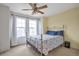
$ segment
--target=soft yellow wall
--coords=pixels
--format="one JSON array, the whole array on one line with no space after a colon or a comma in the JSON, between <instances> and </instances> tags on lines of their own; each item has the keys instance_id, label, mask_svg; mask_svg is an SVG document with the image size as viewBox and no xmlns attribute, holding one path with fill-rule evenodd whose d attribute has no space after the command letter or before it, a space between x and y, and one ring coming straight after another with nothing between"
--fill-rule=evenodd
<instances>
[{"instance_id":1,"label":"soft yellow wall","mask_svg":"<svg viewBox=\"0 0 79 59\"><path fill-rule=\"evenodd\" d=\"M43 32L46 33L47 31L48 22L48 18L46 17L44 17L43 20Z\"/></svg>"},{"instance_id":2,"label":"soft yellow wall","mask_svg":"<svg viewBox=\"0 0 79 59\"><path fill-rule=\"evenodd\" d=\"M64 25L65 26L65 32L64 35L65 35L65 40L67 40L71 42L71 46L72 48L76 48L79 49L79 8L78 7L77 8L73 8L74 9L69 10L60 14L54 16L44 17L44 20L46 19L47 20L48 19L48 23L47 22L45 23L45 21L44 22L45 24L48 24L45 26L44 31L46 29L46 31L48 26L52 26L52 25Z\"/></svg>"}]
</instances>

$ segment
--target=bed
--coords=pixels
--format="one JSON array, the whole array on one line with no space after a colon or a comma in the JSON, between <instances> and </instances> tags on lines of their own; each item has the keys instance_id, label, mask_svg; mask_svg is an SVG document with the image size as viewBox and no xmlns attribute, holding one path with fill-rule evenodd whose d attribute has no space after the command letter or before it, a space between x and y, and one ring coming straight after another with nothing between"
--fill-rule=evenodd
<instances>
[{"instance_id":1,"label":"bed","mask_svg":"<svg viewBox=\"0 0 79 59\"><path fill-rule=\"evenodd\" d=\"M26 41L29 43L39 51L39 52L45 54L43 55L48 55L48 52L58 47L63 44L64 40L63 41L64 34L63 36L64 31L63 30L59 30L53 29L55 30L50 31L52 30L48 30L46 34L38 35L29 37L31 38Z\"/></svg>"}]
</instances>

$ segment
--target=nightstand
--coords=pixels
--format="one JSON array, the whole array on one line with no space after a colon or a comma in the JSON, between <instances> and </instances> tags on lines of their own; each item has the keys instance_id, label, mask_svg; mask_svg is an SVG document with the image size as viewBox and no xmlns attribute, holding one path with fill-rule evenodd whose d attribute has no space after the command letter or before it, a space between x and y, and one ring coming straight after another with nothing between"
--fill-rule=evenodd
<instances>
[{"instance_id":1,"label":"nightstand","mask_svg":"<svg viewBox=\"0 0 79 59\"><path fill-rule=\"evenodd\" d=\"M69 48L70 48L70 42L69 41L65 41L64 43L64 47Z\"/></svg>"}]
</instances>

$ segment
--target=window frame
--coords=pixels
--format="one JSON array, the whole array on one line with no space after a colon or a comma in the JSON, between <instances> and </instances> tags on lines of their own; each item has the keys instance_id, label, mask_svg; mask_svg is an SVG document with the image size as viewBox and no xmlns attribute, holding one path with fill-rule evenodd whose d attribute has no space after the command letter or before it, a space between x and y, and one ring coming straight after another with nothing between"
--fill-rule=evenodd
<instances>
[{"instance_id":1,"label":"window frame","mask_svg":"<svg viewBox=\"0 0 79 59\"><path fill-rule=\"evenodd\" d=\"M29 19L29 20L36 20L37 23L36 23L36 35L38 35L38 31L39 31L39 25L38 25L39 23L38 22L39 20L38 19ZM30 35L30 30L29 30L29 36L32 36ZM29 25L29 24L28 24ZM30 28L29 29L30 29Z\"/></svg>"},{"instance_id":2,"label":"window frame","mask_svg":"<svg viewBox=\"0 0 79 59\"><path fill-rule=\"evenodd\" d=\"M15 16L15 28L16 34L15 32L16 36L16 38L25 37L26 37L26 18L24 17L19 16ZM18 27L16 26L17 18L20 18L25 19L25 27ZM17 28L22 28L20 29L25 28L25 36L23 36L17 37L18 36L17 33Z\"/></svg>"},{"instance_id":3,"label":"window frame","mask_svg":"<svg viewBox=\"0 0 79 59\"><path fill-rule=\"evenodd\" d=\"M39 34L39 21L42 19L40 18L31 17L27 16L29 17L19 15L13 14L11 14L11 15L13 19L13 20L12 24L13 22L12 27L12 31L11 35L12 33L12 38L17 39L16 34L16 17L19 17L27 19L26 20L26 25L25 30L26 38L30 37L29 36L29 19L36 20L37 20L37 24L38 22L37 27L37 34Z\"/></svg>"}]
</instances>

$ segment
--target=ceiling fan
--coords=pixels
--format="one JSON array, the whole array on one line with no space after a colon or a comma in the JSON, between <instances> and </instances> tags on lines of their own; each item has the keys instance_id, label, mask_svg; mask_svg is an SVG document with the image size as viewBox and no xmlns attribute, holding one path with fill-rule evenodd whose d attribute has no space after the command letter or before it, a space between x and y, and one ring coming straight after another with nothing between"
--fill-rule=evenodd
<instances>
[{"instance_id":1,"label":"ceiling fan","mask_svg":"<svg viewBox=\"0 0 79 59\"><path fill-rule=\"evenodd\" d=\"M40 13L43 14L45 13L39 10L42 9L49 7L46 5L42 5L44 6L37 7L37 4L35 3L29 3L29 5L33 8L31 9L23 9L21 10L26 11L33 10L32 15L36 13Z\"/></svg>"}]
</instances>

